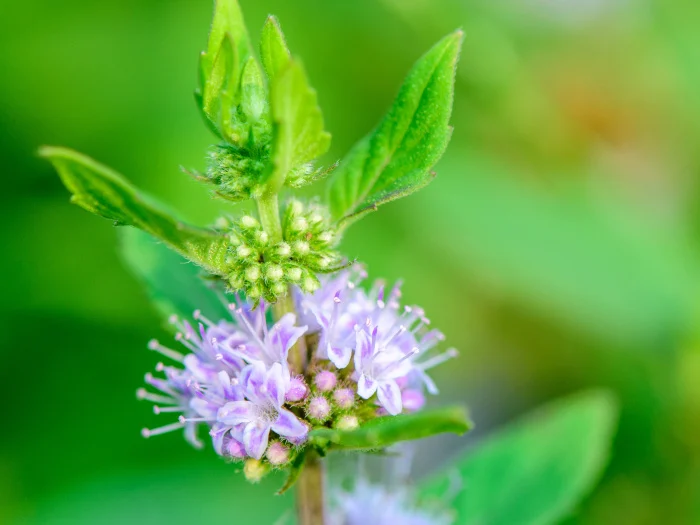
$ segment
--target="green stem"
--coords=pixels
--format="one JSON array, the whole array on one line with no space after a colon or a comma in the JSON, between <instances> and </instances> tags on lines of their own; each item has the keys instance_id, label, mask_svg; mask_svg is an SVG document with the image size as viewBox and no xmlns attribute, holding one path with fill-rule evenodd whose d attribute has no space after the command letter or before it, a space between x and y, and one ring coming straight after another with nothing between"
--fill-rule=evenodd
<instances>
[{"instance_id":1,"label":"green stem","mask_svg":"<svg viewBox=\"0 0 700 525\"><path fill-rule=\"evenodd\" d=\"M324 492L324 466L317 454L313 450L307 453L302 472L298 481L296 495L298 521L299 525L324 525L325 521Z\"/></svg>"},{"instance_id":2,"label":"green stem","mask_svg":"<svg viewBox=\"0 0 700 525\"><path fill-rule=\"evenodd\" d=\"M271 244L280 243L283 239L283 233L280 219L278 197L275 193L272 195L266 195L256 200L263 230L268 234Z\"/></svg>"},{"instance_id":3,"label":"green stem","mask_svg":"<svg viewBox=\"0 0 700 525\"><path fill-rule=\"evenodd\" d=\"M324 525L325 521L324 503L325 499L324 488L324 465L314 451L309 451L306 456L304 466L298 480L297 485L296 499L299 525ZM262 226L269 236L271 244L275 244L283 240L283 233L280 219L278 198L276 194L264 196L257 200L259 214ZM291 370L296 374L303 374L306 367L307 353L306 338L300 337L296 344L290 349L289 360ZM276 303L272 305L274 319L278 320L288 313L295 313L295 307L291 287L286 296L280 297Z\"/></svg>"}]
</instances>

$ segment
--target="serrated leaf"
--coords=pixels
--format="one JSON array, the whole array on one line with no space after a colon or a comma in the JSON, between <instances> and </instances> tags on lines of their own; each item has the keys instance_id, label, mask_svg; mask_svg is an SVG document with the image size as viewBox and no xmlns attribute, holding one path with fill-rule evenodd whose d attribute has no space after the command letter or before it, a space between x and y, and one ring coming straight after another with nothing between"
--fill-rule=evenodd
<instances>
[{"instance_id":1,"label":"serrated leaf","mask_svg":"<svg viewBox=\"0 0 700 525\"><path fill-rule=\"evenodd\" d=\"M207 48L200 56L200 86L196 99L208 125L221 137L235 142L237 138L233 134L231 123L231 111L238 97L242 72L251 55L251 47L248 34L240 7L237 0L217 0Z\"/></svg>"},{"instance_id":2,"label":"serrated leaf","mask_svg":"<svg viewBox=\"0 0 700 525\"><path fill-rule=\"evenodd\" d=\"M272 155L272 167L264 178L265 192L271 194L277 193L281 189L287 175L291 170L315 159L327 152L330 145L331 135L325 131L322 113L318 105L316 92L309 84L304 68L299 61L293 60L287 66L274 80L271 89L271 112L273 124L274 136Z\"/></svg>"},{"instance_id":3,"label":"serrated leaf","mask_svg":"<svg viewBox=\"0 0 700 525\"><path fill-rule=\"evenodd\" d=\"M214 288L215 284L202 275L201 269L170 249L163 243L144 232L133 228L120 231L120 249L122 257L130 269L144 283L149 296L165 322L173 314L185 319L190 318L195 310L199 310L208 318L214 320L229 319L229 313Z\"/></svg>"},{"instance_id":4,"label":"serrated leaf","mask_svg":"<svg viewBox=\"0 0 700 525\"><path fill-rule=\"evenodd\" d=\"M289 63L291 59L291 55L287 45L278 20L273 16L269 16L263 28L261 37L260 48L260 53L263 66L268 77L271 83L280 74Z\"/></svg>"},{"instance_id":5,"label":"serrated leaf","mask_svg":"<svg viewBox=\"0 0 700 525\"><path fill-rule=\"evenodd\" d=\"M556 523L568 514L593 486L606 464L617 417L617 404L606 392L593 391L580 394L553 403L536 411L519 422L499 432L456 462L456 469L462 477L464 488L453 503L459 518L455 522L466 525L548 525ZM426 495L439 494L445 485L443 480L435 480L425 488Z\"/></svg>"},{"instance_id":6,"label":"serrated leaf","mask_svg":"<svg viewBox=\"0 0 700 525\"><path fill-rule=\"evenodd\" d=\"M224 266L227 247L227 242L225 238L211 231L190 226L178 221L160 208L151 197L139 192L118 173L86 156L67 148L49 147L42 147L38 154L52 162L65 186L73 194L71 201L88 211L113 221L118 225L127 225L136 227L163 241L170 247L191 261L201 266L213 274L219 274Z\"/></svg>"},{"instance_id":7,"label":"serrated leaf","mask_svg":"<svg viewBox=\"0 0 700 525\"><path fill-rule=\"evenodd\" d=\"M371 421L354 430L346 431L323 428L312 430L309 435L310 442L322 448L328 448L338 450L362 450L384 448L398 442L425 438L442 433L448 433L463 434L473 427L464 408L460 407L447 407L407 415L389 416L381 417Z\"/></svg>"},{"instance_id":8,"label":"serrated leaf","mask_svg":"<svg viewBox=\"0 0 700 525\"><path fill-rule=\"evenodd\" d=\"M360 141L343 161L331 180L329 188L329 201L333 217L337 220L374 209L380 205L413 192L429 183L434 175L429 172L445 151L451 135L449 124L454 90L454 75L463 35L460 30L442 39L418 61L409 74L391 108L375 131Z\"/></svg>"}]
</instances>

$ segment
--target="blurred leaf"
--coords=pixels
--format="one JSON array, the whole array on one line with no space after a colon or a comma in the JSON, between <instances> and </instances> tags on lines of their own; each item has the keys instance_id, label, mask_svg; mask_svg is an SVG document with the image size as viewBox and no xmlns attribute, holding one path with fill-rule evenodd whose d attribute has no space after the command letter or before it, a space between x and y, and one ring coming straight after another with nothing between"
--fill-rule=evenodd
<instances>
[{"instance_id":1,"label":"blurred leaf","mask_svg":"<svg viewBox=\"0 0 700 525\"><path fill-rule=\"evenodd\" d=\"M267 19L262 31L260 46L260 53L264 69L271 83L274 82L275 78L280 74L291 60L290 52L288 48L278 20L273 16L269 16Z\"/></svg>"},{"instance_id":2,"label":"blurred leaf","mask_svg":"<svg viewBox=\"0 0 700 525\"><path fill-rule=\"evenodd\" d=\"M231 126L231 112L234 102L237 98L243 70L251 54L251 46L242 13L237 0L217 0L207 48L200 56L200 87L196 95L196 99L210 127L222 138L235 142L237 141Z\"/></svg>"},{"instance_id":3,"label":"blurred leaf","mask_svg":"<svg viewBox=\"0 0 700 525\"><path fill-rule=\"evenodd\" d=\"M220 297L213 288L215 284L202 276L199 268L146 233L136 229L130 228L121 231L121 254L131 270L144 284L151 299L166 322L172 314L184 319L190 318L195 310L199 310L207 317L215 322L229 318L229 314Z\"/></svg>"},{"instance_id":4,"label":"blurred leaf","mask_svg":"<svg viewBox=\"0 0 700 525\"><path fill-rule=\"evenodd\" d=\"M391 108L377 129L358 143L343 161L330 182L329 197L332 214L335 219L353 220L387 202L409 194L429 183L434 176L430 170L443 154L452 135L448 125L452 109L455 70L463 35L460 30L442 39L418 61L408 76Z\"/></svg>"},{"instance_id":5,"label":"blurred leaf","mask_svg":"<svg viewBox=\"0 0 700 525\"><path fill-rule=\"evenodd\" d=\"M30 518L21 522L26 524L55 525L63 524L80 525L123 525L129 523L148 523L152 525L190 525L194 523L275 523L287 513L292 511L293 501L289 496L271 497L276 484L280 482L279 476L271 476L257 485L248 484L234 465L212 464L207 467L182 467L164 470L139 471L94 480L43 502Z\"/></svg>"},{"instance_id":6,"label":"blurred leaf","mask_svg":"<svg viewBox=\"0 0 700 525\"><path fill-rule=\"evenodd\" d=\"M140 193L116 172L86 156L69 149L45 146L41 148L39 154L52 162L67 189L72 193L71 201L86 210L113 221L118 225L130 225L145 231L164 242L183 256L201 266L211 273L217 274L224 265L227 247L226 239L208 230L195 228L181 223L159 208L150 197Z\"/></svg>"},{"instance_id":7,"label":"blurred leaf","mask_svg":"<svg viewBox=\"0 0 700 525\"><path fill-rule=\"evenodd\" d=\"M501 431L458 460L456 466L463 480L464 488L453 504L459 516L458 523L466 525L546 525L556 523L573 510L576 505L593 487L607 463L618 412L616 402L606 392L590 391L557 401L536 411L517 423ZM432 482L427 488L427 493L437 493L444 481Z\"/></svg>"},{"instance_id":8,"label":"blurred leaf","mask_svg":"<svg viewBox=\"0 0 700 525\"><path fill-rule=\"evenodd\" d=\"M420 196L420 204L428 212L419 216L411 211L402 216L409 227L432 244L431 252L440 253L443 260L469 274L483 286L491 286L499 297L512 299L553 319L603 337L615 344L671 350L668 340L689 329L695 319L698 276L696 259L686 238L674 236L638 216L623 202L605 201L581 186L560 184L544 189L517 179L514 173L475 153L454 156L443 169L451 175Z\"/></svg>"},{"instance_id":9,"label":"blurred leaf","mask_svg":"<svg viewBox=\"0 0 700 525\"><path fill-rule=\"evenodd\" d=\"M471 429L472 425L464 408L460 407L447 407L405 415L382 417L371 421L354 430L346 431L322 428L313 430L309 435L310 441L322 447L328 446L332 449L343 450L358 450L384 448L397 442L420 439L442 433L453 433L461 435Z\"/></svg>"},{"instance_id":10,"label":"blurred leaf","mask_svg":"<svg viewBox=\"0 0 700 525\"><path fill-rule=\"evenodd\" d=\"M324 123L321 110L318 105L316 92L309 84L304 69L299 61L291 61L284 70L274 80L271 90L271 108L274 131L274 138L272 156L273 166L265 178L268 193L272 194L277 193L284 183L285 178L290 171L323 155L329 149L331 137L324 129Z\"/></svg>"}]
</instances>

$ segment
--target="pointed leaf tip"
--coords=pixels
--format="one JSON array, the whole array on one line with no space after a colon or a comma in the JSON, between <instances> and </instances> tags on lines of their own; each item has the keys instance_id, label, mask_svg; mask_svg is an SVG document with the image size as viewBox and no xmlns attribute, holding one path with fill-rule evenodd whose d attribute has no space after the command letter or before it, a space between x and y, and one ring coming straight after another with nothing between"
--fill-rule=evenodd
<instances>
[{"instance_id":1,"label":"pointed leaf tip","mask_svg":"<svg viewBox=\"0 0 700 525\"><path fill-rule=\"evenodd\" d=\"M464 32L457 30L436 43L414 66L404 82L391 108L375 131L357 143L339 166L329 184L329 202L333 216L346 226L380 205L412 193L428 184L434 178L430 170L443 155L451 136L450 120L454 90L454 82L456 66Z\"/></svg>"}]
</instances>

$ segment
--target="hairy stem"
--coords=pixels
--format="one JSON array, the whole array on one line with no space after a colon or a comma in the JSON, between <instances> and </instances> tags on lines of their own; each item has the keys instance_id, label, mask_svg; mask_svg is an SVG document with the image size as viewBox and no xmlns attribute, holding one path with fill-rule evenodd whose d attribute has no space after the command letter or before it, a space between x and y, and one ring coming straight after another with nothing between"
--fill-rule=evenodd
<instances>
[{"instance_id":1,"label":"hairy stem","mask_svg":"<svg viewBox=\"0 0 700 525\"><path fill-rule=\"evenodd\" d=\"M297 483L296 501L299 525L324 525L325 521L324 504L324 466L316 452L310 451L306 457L304 466ZM262 197L257 202L261 223L273 244L283 241L283 233L280 219L278 198L276 194ZM296 374L303 374L306 365L307 355L306 338L300 337L296 344L290 349L289 360L291 370ZM272 307L275 320L279 319L288 313L296 313L291 287L286 296L280 298Z\"/></svg>"},{"instance_id":2,"label":"hairy stem","mask_svg":"<svg viewBox=\"0 0 700 525\"><path fill-rule=\"evenodd\" d=\"M296 501L297 499L297 512L299 525L324 525L325 521L324 494L324 466L321 460L315 452L311 451L307 454L304 466L297 484Z\"/></svg>"}]
</instances>

